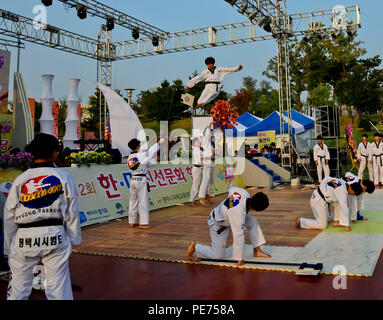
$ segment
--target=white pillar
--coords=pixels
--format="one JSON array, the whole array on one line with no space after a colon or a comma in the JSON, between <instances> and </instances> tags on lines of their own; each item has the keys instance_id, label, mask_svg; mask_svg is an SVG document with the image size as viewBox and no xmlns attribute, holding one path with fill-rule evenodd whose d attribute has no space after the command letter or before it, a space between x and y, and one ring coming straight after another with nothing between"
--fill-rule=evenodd
<instances>
[{"instance_id":1,"label":"white pillar","mask_svg":"<svg viewBox=\"0 0 383 320\"><path fill-rule=\"evenodd\" d=\"M52 106L54 99L52 91L52 86L54 75L44 74L46 75L42 75L43 81L43 91L41 99L42 105L42 113L39 121L40 123L40 133L44 133L48 134L53 135L53 130L54 120L52 112Z\"/></svg>"},{"instance_id":2,"label":"white pillar","mask_svg":"<svg viewBox=\"0 0 383 320\"><path fill-rule=\"evenodd\" d=\"M80 99L78 95L78 88L80 79L70 79L70 86L69 93L67 101L67 116L65 122L65 135L63 141L64 148L69 147L67 148L74 149L78 149L78 145L74 144L74 140L75 141L79 139L77 129L79 121L78 114L78 106L80 102Z\"/></svg>"}]
</instances>

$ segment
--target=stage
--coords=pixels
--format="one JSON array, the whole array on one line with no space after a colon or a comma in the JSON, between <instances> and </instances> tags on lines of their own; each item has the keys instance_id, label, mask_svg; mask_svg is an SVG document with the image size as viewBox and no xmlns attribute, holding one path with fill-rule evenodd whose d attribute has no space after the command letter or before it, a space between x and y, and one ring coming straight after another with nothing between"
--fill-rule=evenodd
<instances>
[{"instance_id":1,"label":"stage","mask_svg":"<svg viewBox=\"0 0 383 320\"><path fill-rule=\"evenodd\" d=\"M231 267L221 267L199 264L179 263L186 259L186 249L190 240L208 244L210 240L206 220L211 208L181 205L153 211L150 216L153 229L146 231L129 228L127 218L108 222L83 228L83 244L74 248L75 252L70 259L72 283L82 287L82 291L74 290L75 299L163 299L167 300L190 299L376 299L383 299L379 284L383 277L383 259L379 257L372 277L347 276L347 290L334 290L332 283L335 276L322 274L317 278L302 278L287 272L238 269ZM268 194L270 199L270 207L264 212L256 214L267 241L267 246L302 248L306 246L318 236L325 234L343 234L330 229L326 232L295 230L295 222L296 216L311 217L311 211L308 202L313 191L309 188L283 186L271 190L251 189L250 193L262 190ZM41 292L34 292L30 299L46 299ZM5 297L5 283L1 283L1 300ZM218 204L225 196L221 195L213 199L214 204ZM374 228L369 234L376 232ZM230 238L228 246L232 245Z\"/></svg>"}]
</instances>

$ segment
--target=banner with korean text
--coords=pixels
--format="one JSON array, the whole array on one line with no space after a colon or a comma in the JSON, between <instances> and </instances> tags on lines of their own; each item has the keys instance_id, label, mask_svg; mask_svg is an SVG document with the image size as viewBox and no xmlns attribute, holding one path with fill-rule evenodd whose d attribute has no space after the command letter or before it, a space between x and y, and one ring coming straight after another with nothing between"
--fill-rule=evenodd
<instances>
[{"instance_id":1,"label":"banner with korean text","mask_svg":"<svg viewBox=\"0 0 383 320\"><path fill-rule=\"evenodd\" d=\"M131 173L130 169L125 165L120 165L102 166L80 167L62 168L70 173L77 184L79 199L79 209L81 226L86 226L110 220L128 216ZM150 202L150 210L158 209L188 202L192 181L191 175L192 169L192 165L187 165L183 164L175 165L157 165L150 168L147 177L150 190L149 196ZM239 179L233 184L243 187L243 183L240 177L233 177L232 170L229 166L220 165L216 165L214 183L212 189L212 194L217 195L227 192L229 182L232 178Z\"/></svg>"},{"instance_id":2,"label":"banner with korean text","mask_svg":"<svg viewBox=\"0 0 383 320\"><path fill-rule=\"evenodd\" d=\"M264 146L268 146L272 143L275 143L276 141L276 131L270 130L271 131L266 131L258 132L259 143L259 147L262 148L266 147Z\"/></svg>"}]
</instances>

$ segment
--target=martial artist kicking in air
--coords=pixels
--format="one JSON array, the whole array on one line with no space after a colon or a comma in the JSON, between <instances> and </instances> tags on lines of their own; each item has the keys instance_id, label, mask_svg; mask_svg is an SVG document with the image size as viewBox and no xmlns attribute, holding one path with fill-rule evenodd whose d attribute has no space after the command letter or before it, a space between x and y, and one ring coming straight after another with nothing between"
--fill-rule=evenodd
<instances>
[{"instance_id":1,"label":"martial artist kicking in air","mask_svg":"<svg viewBox=\"0 0 383 320\"><path fill-rule=\"evenodd\" d=\"M206 85L197 103L196 108L199 108L213 101L217 98L221 91L223 79L224 79L225 75L233 73L242 70L244 66L240 65L239 67L229 68L219 67L215 67L215 59L212 57L208 57L205 61L206 66L207 64L207 69L205 70L199 75L193 78L188 82L187 86L186 91L188 91L201 81L204 81Z\"/></svg>"},{"instance_id":2,"label":"martial artist kicking in air","mask_svg":"<svg viewBox=\"0 0 383 320\"><path fill-rule=\"evenodd\" d=\"M363 179L364 169L365 171L366 165L368 168L369 178L372 182L373 178L373 167L372 163L371 146L372 146L368 141L368 136L367 134L363 134L362 139L363 141L359 144L357 154L358 159L360 162L360 166L358 174L358 179Z\"/></svg>"},{"instance_id":3,"label":"martial artist kicking in air","mask_svg":"<svg viewBox=\"0 0 383 320\"><path fill-rule=\"evenodd\" d=\"M151 162L156 155L160 145L165 142L165 139L160 139L159 142L151 147L146 151L140 152L140 141L137 139L133 139L127 144L132 151L128 158L127 164L132 171L132 176L130 186L129 213L129 227L137 227L137 215L139 215L139 224L141 229L150 229L149 222L149 200L147 180L146 175L147 175L148 167L152 164Z\"/></svg>"},{"instance_id":4,"label":"martial artist kicking in air","mask_svg":"<svg viewBox=\"0 0 383 320\"><path fill-rule=\"evenodd\" d=\"M73 300L72 288L69 271L68 261L72 251L72 245L81 244L81 233L76 186L70 174L65 171L54 168L53 162L56 160L59 147L59 142L54 136L46 134L38 134L30 144L26 147L26 151L31 152L34 158L34 163L32 167L17 177L12 186L4 208L4 228L5 234L4 253L8 255L11 274L7 295L8 300L26 300L30 296L34 276L33 269L40 261L44 264L47 282L45 292L47 298L51 300Z\"/></svg>"},{"instance_id":5,"label":"martial artist kicking in air","mask_svg":"<svg viewBox=\"0 0 383 320\"><path fill-rule=\"evenodd\" d=\"M245 190L237 187L231 187L228 194L228 198L219 204L209 215L208 222L211 239L211 246L207 246L190 242L187 252L187 256L190 261L198 261L202 258L215 259L223 259L225 255L226 244L230 229L233 235L233 259L238 261L238 266L244 265L245 231L245 227L250 238L253 247L254 257L269 258L271 256L261 251L261 245L265 244L265 239L256 218L248 214L249 210L261 211L265 210L269 205L269 201L267 197L264 193L258 193L252 196ZM195 251L196 258L193 257Z\"/></svg>"},{"instance_id":6,"label":"martial artist kicking in air","mask_svg":"<svg viewBox=\"0 0 383 320\"><path fill-rule=\"evenodd\" d=\"M296 224L296 228L311 229L317 229L322 230L327 228L329 213L329 203L337 201L340 209L340 226L345 227L346 231L351 231L350 225L348 201L348 195L360 195L362 192L362 188L358 181L349 185L344 180L333 178L328 176L324 178L318 189L313 192L310 203L315 219L309 219L297 217Z\"/></svg>"},{"instance_id":7,"label":"martial artist kicking in air","mask_svg":"<svg viewBox=\"0 0 383 320\"><path fill-rule=\"evenodd\" d=\"M327 145L323 144L323 139L322 135L317 137L318 142L314 147L313 152L314 160L317 167L317 171L319 183L323 182L322 181L322 168L324 171L324 175L325 177L330 175L329 163L330 157L330 156Z\"/></svg>"},{"instance_id":8,"label":"martial artist kicking in air","mask_svg":"<svg viewBox=\"0 0 383 320\"><path fill-rule=\"evenodd\" d=\"M199 191L200 186L202 177L203 165L202 159L203 157L203 149L202 149L200 140L198 138L194 138L192 141L192 159L193 163L192 174L192 187L190 192L189 203L191 206L195 206L194 202L197 195Z\"/></svg>"},{"instance_id":9,"label":"martial artist kicking in air","mask_svg":"<svg viewBox=\"0 0 383 320\"><path fill-rule=\"evenodd\" d=\"M381 140L381 136L379 133L375 133L374 136L375 141L372 143L371 150L371 155L373 162L374 180L374 184L378 187L380 183L383 184L383 143Z\"/></svg>"}]
</instances>

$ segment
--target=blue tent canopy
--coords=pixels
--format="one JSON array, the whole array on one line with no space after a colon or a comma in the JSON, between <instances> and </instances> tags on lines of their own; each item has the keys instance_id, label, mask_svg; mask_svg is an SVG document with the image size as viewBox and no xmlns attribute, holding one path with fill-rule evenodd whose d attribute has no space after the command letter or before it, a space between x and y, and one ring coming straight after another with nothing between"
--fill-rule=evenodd
<instances>
[{"instance_id":1,"label":"blue tent canopy","mask_svg":"<svg viewBox=\"0 0 383 320\"><path fill-rule=\"evenodd\" d=\"M237 122L241 124L245 127L248 128L252 126L257 124L263 120L263 119L257 117L247 112L243 114L237 119Z\"/></svg>"},{"instance_id":2,"label":"blue tent canopy","mask_svg":"<svg viewBox=\"0 0 383 320\"><path fill-rule=\"evenodd\" d=\"M307 130L311 129L315 127L315 123L314 119L303 114L293 109L292 108L291 115L292 120L293 120L304 126L305 130ZM283 114L287 116L287 112Z\"/></svg>"},{"instance_id":3,"label":"blue tent canopy","mask_svg":"<svg viewBox=\"0 0 383 320\"><path fill-rule=\"evenodd\" d=\"M259 123L245 130L245 136L257 136L259 131L276 131L276 134L280 134L281 132L280 128L281 116L279 112L275 110L272 114L265 119ZM304 126L293 120L292 121L292 125L291 130L292 134L299 134L305 131L305 130ZM287 132L288 130L288 124L284 122L284 131ZM284 120L287 121L287 119Z\"/></svg>"}]
</instances>

